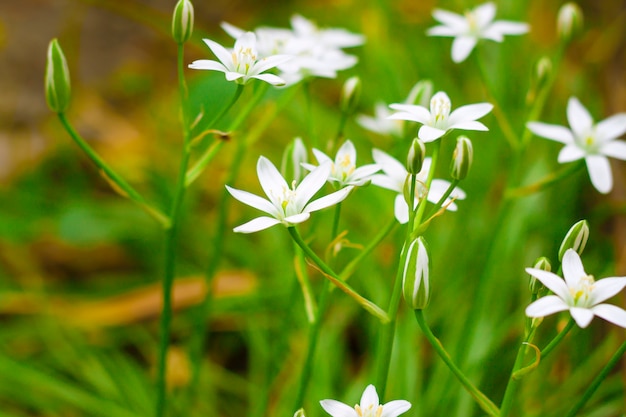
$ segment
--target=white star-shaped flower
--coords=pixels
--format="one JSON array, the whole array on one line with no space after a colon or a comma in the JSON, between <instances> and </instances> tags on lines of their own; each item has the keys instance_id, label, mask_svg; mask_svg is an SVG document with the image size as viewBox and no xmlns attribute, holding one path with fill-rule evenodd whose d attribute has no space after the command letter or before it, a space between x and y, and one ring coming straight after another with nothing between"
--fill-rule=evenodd
<instances>
[{"instance_id":1,"label":"white star-shaped flower","mask_svg":"<svg viewBox=\"0 0 626 417\"><path fill-rule=\"evenodd\" d=\"M336 204L346 198L354 187L347 187L308 203L310 199L321 189L329 177L331 169L330 164L323 164L316 168L305 177L298 186L294 180L290 187L274 165L267 158L260 156L257 165L257 173L260 184L268 199L263 198L251 193L226 186L229 193L236 199L250 206L258 209L270 215L256 218L233 229L235 232L250 233L262 230L281 223L288 227L305 221L310 217L310 213Z\"/></svg>"},{"instance_id":2,"label":"white star-shaped flower","mask_svg":"<svg viewBox=\"0 0 626 417\"><path fill-rule=\"evenodd\" d=\"M382 102L379 102L375 104L373 116L362 114L357 115L356 118L357 123L366 130L383 135L390 135L400 137L402 134L403 121L399 120L393 120L388 118L393 114L389 109L388 105Z\"/></svg>"},{"instance_id":3,"label":"white star-shaped flower","mask_svg":"<svg viewBox=\"0 0 626 417\"><path fill-rule=\"evenodd\" d=\"M578 325L583 329L589 325L595 315L626 329L626 311L614 305L601 303L619 293L626 285L626 277L610 277L595 281L593 277L585 272L581 259L577 252L572 249L568 249L563 257L562 264L564 279L552 273L539 269L527 268L526 271L541 282L554 293L536 300L526 308L526 315L530 317L543 317L558 312L568 310Z\"/></svg>"},{"instance_id":4,"label":"white star-shaped flower","mask_svg":"<svg viewBox=\"0 0 626 417\"><path fill-rule=\"evenodd\" d=\"M566 145L559 153L558 162L563 163L574 161L584 158L586 163L592 184L600 193L607 193L612 189L613 181L610 165L607 156L626 161L626 142L615 139L626 132L626 113L619 113L595 124L590 114L577 98L570 97L567 108L567 117L570 128L538 122L530 122L526 125L533 133L539 136L562 143Z\"/></svg>"},{"instance_id":5,"label":"white star-shaped flower","mask_svg":"<svg viewBox=\"0 0 626 417\"><path fill-rule=\"evenodd\" d=\"M254 33L250 32L245 32L240 35L235 42L234 48L231 52L219 44L209 39L203 40L220 61L208 60L196 60L188 67L194 69L219 71L225 73L227 81L234 81L240 84L246 84L252 79L258 79L269 83L273 85L284 85L285 81L276 75L264 72L283 64L293 58L288 55L274 55L260 58L257 56L256 37Z\"/></svg>"},{"instance_id":6,"label":"white star-shaped flower","mask_svg":"<svg viewBox=\"0 0 626 417\"><path fill-rule=\"evenodd\" d=\"M423 106L407 104L391 104L390 108L400 111L389 116L389 119L414 121L422 124L418 132L418 137L425 142L431 142L443 136L449 131L455 129L467 130L488 131L487 127L476 119L481 118L492 110L493 105L489 103L481 103L462 106L451 112L451 102L446 93L440 91L433 96L430 102L430 110Z\"/></svg>"},{"instance_id":7,"label":"white star-shaped flower","mask_svg":"<svg viewBox=\"0 0 626 417\"><path fill-rule=\"evenodd\" d=\"M410 402L403 400L393 400L381 406L378 395L374 386L369 384L363 393L359 404L352 407L335 400L327 399L320 401L322 408L333 417L397 417L412 408Z\"/></svg>"},{"instance_id":8,"label":"white star-shaped flower","mask_svg":"<svg viewBox=\"0 0 626 417\"><path fill-rule=\"evenodd\" d=\"M374 185L394 191L398 193L395 199L394 208L394 214L397 220L402 224L407 223L409 219L409 207L405 200L403 192L405 182L409 174L404 165L394 158L381 150L373 149L372 153L375 163L380 166L384 173L375 175L370 179ZM424 159L421 171L416 175L417 185L417 193L415 201L415 207L419 200L427 194L427 200L433 203L437 203L445 193L450 185L449 181L438 179L433 179L430 190L426 190L425 185L431 164L431 158L428 157ZM449 211L457 211L457 205L450 199L454 198L459 200L464 199L466 195L464 191L457 187L453 191L448 199L444 203Z\"/></svg>"},{"instance_id":9,"label":"white star-shaped flower","mask_svg":"<svg viewBox=\"0 0 626 417\"><path fill-rule=\"evenodd\" d=\"M350 140L346 140L337 152L334 162L328 155L314 148L313 152L320 166L326 163L331 163L331 172L328 181L336 184L340 188L350 185L358 186L362 186L371 180L371 177L380 170L380 166L373 164L364 165L360 167L356 167L357 152L353 144ZM313 165L304 163L302 165L307 169L311 171L317 167Z\"/></svg>"},{"instance_id":10,"label":"white star-shaped flower","mask_svg":"<svg viewBox=\"0 0 626 417\"><path fill-rule=\"evenodd\" d=\"M464 16L441 9L435 9L432 16L442 24L429 29L426 33L431 36L455 37L452 47L452 58L455 63L459 63L465 60L469 55L480 39L487 39L502 43L504 35L519 35L528 32L529 24L502 20L493 22L496 12L496 7L494 3L489 2L467 11Z\"/></svg>"}]
</instances>

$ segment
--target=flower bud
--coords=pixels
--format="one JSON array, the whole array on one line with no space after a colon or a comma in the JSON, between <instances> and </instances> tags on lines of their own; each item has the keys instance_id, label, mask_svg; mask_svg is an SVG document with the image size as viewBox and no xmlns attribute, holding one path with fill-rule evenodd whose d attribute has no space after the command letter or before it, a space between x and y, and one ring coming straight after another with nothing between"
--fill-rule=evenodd
<instances>
[{"instance_id":1,"label":"flower bud","mask_svg":"<svg viewBox=\"0 0 626 417\"><path fill-rule=\"evenodd\" d=\"M284 178L290 178L299 183L303 176L303 171L304 169L301 164L306 163L308 159L306 147L300 137L293 140L287 147L283 155L281 166L281 173Z\"/></svg>"},{"instance_id":2,"label":"flower bud","mask_svg":"<svg viewBox=\"0 0 626 417\"><path fill-rule=\"evenodd\" d=\"M573 249L581 256L586 245L589 235L589 223L585 220L581 220L572 226L566 235L559 249L558 256L559 261L561 261L565 253L568 249Z\"/></svg>"},{"instance_id":3,"label":"flower bud","mask_svg":"<svg viewBox=\"0 0 626 417\"><path fill-rule=\"evenodd\" d=\"M179 44L183 44L191 37L193 29L194 19L194 11L192 3L188 0L179 0L176 4L172 19L172 35L174 40Z\"/></svg>"},{"instance_id":4,"label":"flower bud","mask_svg":"<svg viewBox=\"0 0 626 417\"><path fill-rule=\"evenodd\" d=\"M306 417L304 410L304 409L301 408L295 412L294 417Z\"/></svg>"},{"instance_id":5,"label":"flower bud","mask_svg":"<svg viewBox=\"0 0 626 417\"><path fill-rule=\"evenodd\" d=\"M540 257L533 263L533 268L538 269L549 272L551 271L551 265L547 257ZM534 276L530 275L529 285L529 289L532 294L537 295L542 288L543 288L543 284L538 280Z\"/></svg>"},{"instance_id":6,"label":"flower bud","mask_svg":"<svg viewBox=\"0 0 626 417\"><path fill-rule=\"evenodd\" d=\"M417 138L414 138L408 152L406 167L408 172L411 174L417 174L421 171L425 157L426 150L423 141Z\"/></svg>"},{"instance_id":7,"label":"flower bud","mask_svg":"<svg viewBox=\"0 0 626 417\"><path fill-rule=\"evenodd\" d=\"M434 89L433 84L430 80L421 80L414 85L409 94L406 101L407 104L413 104L420 105L424 107L429 107L430 100Z\"/></svg>"},{"instance_id":8,"label":"flower bud","mask_svg":"<svg viewBox=\"0 0 626 417\"><path fill-rule=\"evenodd\" d=\"M71 93L70 86L70 78L69 71L66 59L57 39L53 39L49 45L47 53L47 60L45 74L45 92L47 104L51 110L57 113L62 113L66 111L69 105Z\"/></svg>"},{"instance_id":9,"label":"flower bud","mask_svg":"<svg viewBox=\"0 0 626 417\"><path fill-rule=\"evenodd\" d=\"M567 42L571 40L578 31L582 28L583 16L582 10L580 8L577 4L571 2L565 4L559 9L557 19L557 33L562 41Z\"/></svg>"},{"instance_id":10,"label":"flower bud","mask_svg":"<svg viewBox=\"0 0 626 417\"><path fill-rule=\"evenodd\" d=\"M350 114L354 112L357 106L360 97L361 89L361 82L359 76L353 76L346 81L343 86L342 91L340 106L341 110L344 114Z\"/></svg>"},{"instance_id":11,"label":"flower bud","mask_svg":"<svg viewBox=\"0 0 626 417\"><path fill-rule=\"evenodd\" d=\"M472 164L473 158L473 148L470 139L464 136L460 136L457 140L457 144L454 151L450 168L450 173L452 178L458 180L464 179L467 175Z\"/></svg>"},{"instance_id":12,"label":"flower bud","mask_svg":"<svg viewBox=\"0 0 626 417\"><path fill-rule=\"evenodd\" d=\"M429 271L430 267L429 257L424 238L420 236L409 245L406 255L403 271L402 283L403 287L403 295L407 304L414 310L423 309L428 306L430 299Z\"/></svg>"}]
</instances>

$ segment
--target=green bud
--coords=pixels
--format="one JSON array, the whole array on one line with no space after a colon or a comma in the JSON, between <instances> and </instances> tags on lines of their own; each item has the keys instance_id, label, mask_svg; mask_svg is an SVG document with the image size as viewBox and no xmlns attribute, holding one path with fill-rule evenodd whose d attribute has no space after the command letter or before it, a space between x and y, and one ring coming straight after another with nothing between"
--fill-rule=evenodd
<instances>
[{"instance_id":1,"label":"green bud","mask_svg":"<svg viewBox=\"0 0 626 417\"><path fill-rule=\"evenodd\" d=\"M193 29L194 19L194 11L192 3L188 0L179 0L176 4L172 19L172 35L174 40L179 44L183 44L191 37Z\"/></svg>"},{"instance_id":2,"label":"green bud","mask_svg":"<svg viewBox=\"0 0 626 417\"><path fill-rule=\"evenodd\" d=\"M304 410L304 409L301 408L295 412L294 417L306 417Z\"/></svg>"},{"instance_id":3,"label":"green bud","mask_svg":"<svg viewBox=\"0 0 626 417\"><path fill-rule=\"evenodd\" d=\"M358 104L360 98L361 88L361 82L359 76L353 76L346 81L343 86L342 91L340 106L341 110L344 114L350 114L354 112Z\"/></svg>"},{"instance_id":4,"label":"green bud","mask_svg":"<svg viewBox=\"0 0 626 417\"><path fill-rule=\"evenodd\" d=\"M420 236L411 243L407 250L405 262L403 268L402 284L403 286L403 295L407 304L414 310L423 309L428 306L430 299L430 292L429 273L430 265L428 253L425 240Z\"/></svg>"},{"instance_id":5,"label":"green bud","mask_svg":"<svg viewBox=\"0 0 626 417\"><path fill-rule=\"evenodd\" d=\"M407 160L406 165L407 171L411 174L417 174L421 171L425 157L426 150L425 145L420 139L414 138L408 152Z\"/></svg>"},{"instance_id":6,"label":"green bud","mask_svg":"<svg viewBox=\"0 0 626 417\"><path fill-rule=\"evenodd\" d=\"M299 183L303 176L303 170L302 163L307 163L308 157L306 148L301 138L297 137L288 145L283 154L281 165L281 173L284 178L291 178Z\"/></svg>"},{"instance_id":7,"label":"green bud","mask_svg":"<svg viewBox=\"0 0 626 417\"><path fill-rule=\"evenodd\" d=\"M71 93L70 86L70 78L68 66L63 52L56 38L50 42L47 53L47 60L45 74L45 91L47 104L51 110L57 113L62 113L66 111L69 105Z\"/></svg>"},{"instance_id":8,"label":"green bud","mask_svg":"<svg viewBox=\"0 0 626 417\"><path fill-rule=\"evenodd\" d=\"M551 264L547 257L540 257L533 263L533 268L541 270L551 272ZM532 294L537 295L542 288L543 288L543 284L538 280L534 276L530 275L529 285L529 289Z\"/></svg>"},{"instance_id":9,"label":"green bud","mask_svg":"<svg viewBox=\"0 0 626 417\"><path fill-rule=\"evenodd\" d=\"M565 42L569 42L581 29L583 24L583 15L582 11L578 5L570 2L565 4L559 9L557 19L557 32L561 40Z\"/></svg>"},{"instance_id":10,"label":"green bud","mask_svg":"<svg viewBox=\"0 0 626 417\"><path fill-rule=\"evenodd\" d=\"M412 179L412 175L408 174L404 182L403 189L403 196L405 201L409 207L415 207L415 201L414 199L412 204L410 201L411 191ZM415 197L419 198L419 197L415 191L414 196ZM417 183L416 181L416 185L417 187Z\"/></svg>"},{"instance_id":11,"label":"green bud","mask_svg":"<svg viewBox=\"0 0 626 417\"><path fill-rule=\"evenodd\" d=\"M424 107L429 107L430 100L434 89L433 84L430 80L421 80L414 85L409 94L406 101L407 104L413 104L420 105Z\"/></svg>"},{"instance_id":12,"label":"green bud","mask_svg":"<svg viewBox=\"0 0 626 417\"><path fill-rule=\"evenodd\" d=\"M450 174L453 179L460 180L464 179L467 175L471 167L473 159L473 148L470 139L464 136L458 137L456 146L452 158L450 169Z\"/></svg>"},{"instance_id":13,"label":"green bud","mask_svg":"<svg viewBox=\"0 0 626 417\"><path fill-rule=\"evenodd\" d=\"M586 245L589 235L589 223L585 220L581 220L572 226L566 235L559 249L558 256L559 261L561 261L565 253L568 249L573 249L581 256Z\"/></svg>"}]
</instances>

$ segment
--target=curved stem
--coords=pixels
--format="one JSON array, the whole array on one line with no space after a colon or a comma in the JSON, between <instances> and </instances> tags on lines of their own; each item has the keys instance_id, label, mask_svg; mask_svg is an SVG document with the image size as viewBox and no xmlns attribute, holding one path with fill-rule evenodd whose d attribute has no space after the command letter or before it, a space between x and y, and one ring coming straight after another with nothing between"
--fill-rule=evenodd
<instances>
[{"instance_id":1,"label":"curved stem","mask_svg":"<svg viewBox=\"0 0 626 417\"><path fill-rule=\"evenodd\" d=\"M398 224L394 216L390 221L374 238L363 250L346 265L339 275L343 280L347 280L354 272L359 263L364 259L367 258L370 254L382 241Z\"/></svg>"},{"instance_id":2,"label":"curved stem","mask_svg":"<svg viewBox=\"0 0 626 417\"><path fill-rule=\"evenodd\" d=\"M427 219L429 218L439 210L443 205L446 200L459 183L461 181L457 179L454 179L446 191L435 205L435 206L431 208L426 217Z\"/></svg>"},{"instance_id":3,"label":"curved stem","mask_svg":"<svg viewBox=\"0 0 626 417\"><path fill-rule=\"evenodd\" d=\"M571 317L567 324L543 350L541 350L540 356L541 360L545 360L547 356L563 339L572 328L575 324L574 318L573 320Z\"/></svg>"},{"instance_id":4,"label":"curved stem","mask_svg":"<svg viewBox=\"0 0 626 417\"><path fill-rule=\"evenodd\" d=\"M423 310L414 310L415 316L418 323L428 341L444 362L482 409L490 416L499 416L499 411L497 406L476 387L473 384L456 365L452 360L450 356L443 347L441 343L434 335L428 326L424 317Z\"/></svg>"}]
</instances>

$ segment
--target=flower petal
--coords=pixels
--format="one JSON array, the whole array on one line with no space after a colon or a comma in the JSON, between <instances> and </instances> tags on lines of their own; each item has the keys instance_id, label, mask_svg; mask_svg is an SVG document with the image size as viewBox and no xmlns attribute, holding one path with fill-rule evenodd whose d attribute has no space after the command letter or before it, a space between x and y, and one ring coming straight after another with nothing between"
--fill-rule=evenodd
<instances>
[{"instance_id":1,"label":"flower petal","mask_svg":"<svg viewBox=\"0 0 626 417\"><path fill-rule=\"evenodd\" d=\"M332 159L327 155L321 151L317 149L313 148L312 151L319 165L323 164L324 163L333 163Z\"/></svg>"},{"instance_id":2,"label":"flower petal","mask_svg":"<svg viewBox=\"0 0 626 417\"><path fill-rule=\"evenodd\" d=\"M216 61L212 60L208 60L204 59L205 60L197 60L188 65L189 69L207 70L211 70L223 72L229 72L229 69L222 64Z\"/></svg>"},{"instance_id":3,"label":"flower petal","mask_svg":"<svg viewBox=\"0 0 626 417\"><path fill-rule=\"evenodd\" d=\"M450 115L448 120L450 125L461 123L467 121L473 121L478 119L486 115L493 109L493 105L490 103L478 103L474 104L462 106L454 110Z\"/></svg>"},{"instance_id":4,"label":"flower petal","mask_svg":"<svg viewBox=\"0 0 626 417\"><path fill-rule=\"evenodd\" d=\"M284 221L290 224L296 224L301 223L309 219L310 217L310 213L306 212L304 213L300 213L286 217Z\"/></svg>"},{"instance_id":5,"label":"flower petal","mask_svg":"<svg viewBox=\"0 0 626 417\"><path fill-rule=\"evenodd\" d=\"M426 33L427 33L428 36L437 36L454 37L458 35L458 31L454 28L448 26L440 25L428 29Z\"/></svg>"},{"instance_id":6,"label":"flower petal","mask_svg":"<svg viewBox=\"0 0 626 417\"><path fill-rule=\"evenodd\" d=\"M381 417L396 417L403 413L407 411L411 408L411 403L405 400L395 400L387 403L383 406Z\"/></svg>"},{"instance_id":7,"label":"flower petal","mask_svg":"<svg viewBox=\"0 0 626 417\"><path fill-rule=\"evenodd\" d=\"M495 17L496 11L496 5L492 2L488 2L476 7L472 12L473 16L476 21L476 25L479 27L483 27L487 26L491 22L492 22Z\"/></svg>"},{"instance_id":8,"label":"flower petal","mask_svg":"<svg viewBox=\"0 0 626 417\"><path fill-rule=\"evenodd\" d=\"M536 135L544 138L556 141L561 143L568 144L574 144L574 138L570 130L563 126L543 123L541 122L528 122L526 125L527 128Z\"/></svg>"},{"instance_id":9,"label":"flower petal","mask_svg":"<svg viewBox=\"0 0 626 417\"><path fill-rule=\"evenodd\" d=\"M372 151L372 155L374 160L390 178L399 183L401 188L405 180L408 173L404 165L394 158L385 152L375 148Z\"/></svg>"},{"instance_id":10,"label":"flower petal","mask_svg":"<svg viewBox=\"0 0 626 417\"><path fill-rule=\"evenodd\" d=\"M607 277L609 278L604 278L595 282L593 289L591 293L591 304L594 305L602 302L612 297L621 291L626 285L626 277Z\"/></svg>"},{"instance_id":11,"label":"flower petal","mask_svg":"<svg viewBox=\"0 0 626 417\"><path fill-rule=\"evenodd\" d=\"M594 316L594 312L590 309L578 307L570 307L570 313L572 317L576 322L579 327L585 328L589 325L592 320Z\"/></svg>"},{"instance_id":12,"label":"flower petal","mask_svg":"<svg viewBox=\"0 0 626 417\"><path fill-rule=\"evenodd\" d=\"M586 156L586 152L578 146L574 144L570 144L561 149L558 156L558 163L565 163L570 162L584 158Z\"/></svg>"},{"instance_id":13,"label":"flower petal","mask_svg":"<svg viewBox=\"0 0 626 417\"><path fill-rule=\"evenodd\" d=\"M259 74L268 70L279 66L289 61L294 58L292 55L274 55L261 59L256 62L251 70L255 74Z\"/></svg>"},{"instance_id":14,"label":"flower petal","mask_svg":"<svg viewBox=\"0 0 626 417\"><path fill-rule=\"evenodd\" d=\"M296 194L296 206L299 212L303 212L302 211L312 197L321 189L328 179L330 175L331 167L331 163L324 163L317 167L307 175L297 187L295 192Z\"/></svg>"},{"instance_id":15,"label":"flower petal","mask_svg":"<svg viewBox=\"0 0 626 417\"><path fill-rule=\"evenodd\" d=\"M586 163L590 177L592 183L597 190L602 193L605 194L611 191L613 183L611 168L608 159L602 155L590 155L585 158Z\"/></svg>"},{"instance_id":16,"label":"flower petal","mask_svg":"<svg viewBox=\"0 0 626 417\"><path fill-rule=\"evenodd\" d=\"M538 269L530 268L526 268L526 272L540 281L549 289L559 297L564 300L568 300L572 298L569 292L569 289L565 281L555 274L554 273Z\"/></svg>"},{"instance_id":17,"label":"flower petal","mask_svg":"<svg viewBox=\"0 0 626 417\"><path fill-rule=\"evenodd\" d=\"M622 160L626 160L626 142L618 140L614 140L605 143L600 146L599 153L611 157Z\"/></svg>"},{"instance_id":18,"label":"flower petal","mask_svg":"<svg viewBox=\"0 0 626 417\"><path fill-rule=\"evenodd\" d=\"M375 388L371 383L366 388L363 393L361 398L360 403L361 408L365 409L370 408L374 409L378 408L379 404L379 398Z\"/></svg>"},{"instance_id":19,"label":"flower petal","mask_svg":"<svg viewBox=\"0 0 626 417\"><path fill-rule=\"evenodd\" d=\"M349 161L355 164L357 155L354 145L350 140L346 140L338 150L336 155L335 162L338 164L347 159Z\"/></svg>"},{"instance_id":20,"label":"flower petal","mask_svg":"<svg viewBox=\"0 0 626 417\"><path fill-rule=\"evenodd\" d=\"M626 311L619 307L613 305L607 304L600 304L592 308L593 313L599 317L603 319L619 326L626 329Z\"/></svg>"},{"instance_id":21,"label":"flower petal","mask_svg":"<svg viewBox=\"0 0 626 417\"><path fill-rule=\"evenodd\" d=\"M497 21L490 25L487 29L482 32L482 38L493 40L497 42L501 42L504 35L518 35L527 33L529 30L529 25L525 23L517 22L506 21L502 20L503 21Z\"/></svg>"},{"instance_id":22,"label":"flower petal","mask_svg":"<svg viewBox=\"0 0 626 417\"><path fill-rule=\"evenodd\" d=\"M226 185L227 191L236 199L245 204L260 210L276 218L280 216L279 210L269 201L261 197L246 191L235 189Z\"/></svg>"},{"instance_id":23,"label":"flower petal","mask_svg":"<svg viewBox=\"0 0 626 417\"><path fill-rule=\"evenodd\" d=\"M440 9L435 9L432 14L434 18L445 25L455 29L458 31L457 34L460 33L466 29L468 25L467 21L464 16L455 13Z\"/></svg>"},{"instance_id":24,"label":"flower petal","mask_svg":"<svg viewBox=\"0 0 626 417\"><path fill-rule=\"evenodd\" d=\"M350 407L345 404L335 400L329 399L320 401L320 404L325 411L333 417L358 417L358 416L354 408Z\"/></svg>"},{"instance_id":25,"label":"flower petal","mask_svg":"<svg viewBox=\"0 0 626 417\"><path fill-rule=\"evenodd\" d=\"M595 127L596 137L597 140L603 142L611 140L617 138L626 132L626 113L621 113L612 116L604 120L597 123Z\"/></svg>"},{"instance_id":26,"label":"flower petal","mask_svg":"<svg viewBox=\"0 0 626 417\"><path fill-rule=\"evenodd\" d=\"M254 78L268 83L275 86L281 86L286 84L286 81L282 78L276 75L272 74L260 74L256 75L253 75L248 78Z\"/></svg>"},{"instance_id":27,"label":"flower petal","mask_svg":"<svg viewBox=\"0 0 626 417\"><path fill-rule=\"evenodd\" d=\"M251 233L263 230L278 224L282 222L276 218L264 217L266 216L256 218L246 223L241 225L234 228L233 231L237 233Z\"/></svg>"},{"instance_id":28,"label":"flower petal","mask_svg":"<svg viewBox=\"0 0 626 417\"><path fill-rule=\"evenodd\" d=\"M526 308L525 312L526 316L536 318L543 317L562 311L568 310L569 306L559 297L555 295L548 295L537 300L532 303Z\"/></svg>"},{"instance_id":29,"label":"flower petal","mask_svg":"<svg viewBox=\"0 0 626 417\"><path fill-rule=\"evenodd\" d=\"M418 135L419 139L427 143L435 140L443 136L447 131L439 129L426 125L424 125L419 128Z\"/></svg>"},{"instance_id":30,"label":"flower petal","mask_svg":"<svg viewBox=\"0 0 626 417\"><path fill-rule=\"evenodd\" d=\"M587 110L576 97L571 97L568 102L567 111L567 115L568 121L575 137L582 137L590 131L593 125L593 120L590 114Z\"/></svg>"},{"instance_id":31,"label":"flower petal","mask_svg":"<svg viewBox=\"0 0 626 417\"><path fill-rule=\"evenodd\" d=\"M280 202L278 199L278 195L282 195L283 192L289 188L288 184L274 165L273 163L263 156L260 156L257 163L257 175L262 188L269 199L276 206L280 206Z\"/></svg>"},{"instance_id":32,"label":"flower petal","mask_svg":"<svg viewBox=\"0 0 626 417\"><path fill-rule=\"evenodd\" d=\"M394 201L394 215L400 224L406 224L409 219L409 207L404 198L404 194L398 194Z\"/></svg>"},{"instance_id":33,"label":"flower petal","mask_svg":"<svg viewBox=\"0 0 626 417\"><path fill-rule=\"evenodd\" d=\"M466 121L464 122L460 122L450 126L449 127L448 129L473 130L474 131L486 131L490 130L482 123L477 121Z\"/></svg>"},{"instance_id":34,"label":"flower petal","mask_svg":"<svg viewBox=\"0 0 626 417\"><path fill-rule=\"evenodd\" d=\"M418 105L402 104L395 103L388 106L392 109L401 111L400 112L389 115L388 119L397 120L409 120L418 122L424 124L428 123L431 117L429 110L424 107Z\"/></svg>"},{"instance_id":35,"label":"flower petal","mask_svg":"<svg viewBox=\"0 0 626 417\"><path fill-rule=\"evenodd\" d=\"M221 45L216 42L209 39L202 39L222 64L231 71L235 68L234 67L231 53L225 48Z\"/></svg>"},{"instance_id":36,"label":"flower petal","mask_svg":"<svg viewBox=\"0 0 626 417\"><path fill-rule=\"evenodd\" d=\"M581 279L587 277L587 273L585 271L579 254L575 250L571 249L567 249L563 256L562 263L562 267L564 279L566 283L569 288L577 288Z\"/></svg>"},{"instance_id":37,"label":"flower petal","mask_svg":"<svg viewBox=\"0 0 626 417\"><path fill-rule=\"evenodd\" d=\"M469 55L475 46L477 42L477 38L469 36L459 36L454 39L452 46L452 59L455 63L459 63L465 60Z\"/></svg>"},{"instance_id":38,"label":"flower petal","mask_svg":"<svg viewBox=\"0 0 626 417\"><path fill-rule=\"evenodd\" d=\"M304 208L304 212L311 212L326 208L336 204L344 200L354 188L353 186L349 186L313 201Z\"/></svg>"}]
</instances>

